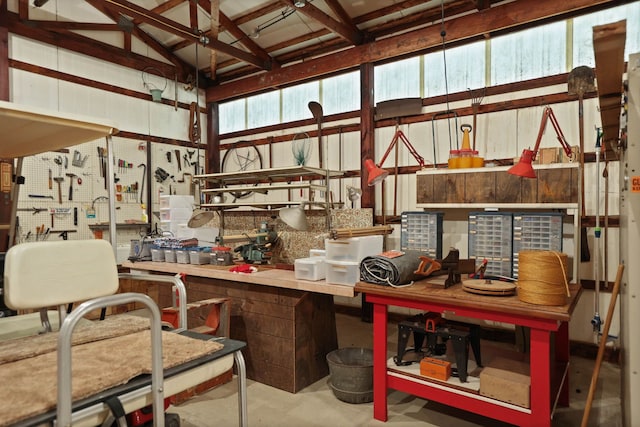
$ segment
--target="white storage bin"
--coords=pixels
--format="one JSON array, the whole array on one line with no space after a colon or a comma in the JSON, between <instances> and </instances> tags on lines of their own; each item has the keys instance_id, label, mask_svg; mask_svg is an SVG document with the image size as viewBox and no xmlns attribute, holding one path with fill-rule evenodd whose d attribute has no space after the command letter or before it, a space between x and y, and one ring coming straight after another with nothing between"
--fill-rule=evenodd
<instances>
[{"instance_id":1,"label":"white storage bin","mask_svg":"<svg viewBox=\"0 0 640 427\"><path fill-rule=\"evenodd\" d=\"M326 257L327 261L339 261L360 262L364 257L378 254L382 252L383 248L383 235L375 235L333 240L334 239L325 239L325 243Z\"/></svg>"},{"instance_id":2,"label":"white storage bin","mask_svg":"<svg viewBox=\"0 0 640 427\"><path fill-rule=\"evenodd\" d=\"M326 250L322 249L310 249L309 253L309 257L326 257Z\"/></svg>"},{"instance_id":3,"label":"white storage bin","mask_svg":"<svg viewBox=\"0 0 640 427\"><path fill-rule=\"evenodd\" d=\"M324 279L326 276L326 269L324 257L314 256L316 257L312 257L296 259L294 263L294 268L295 278L298 279L315 281Z\"/></svg>"},{"instance_id":4,"label":"white storage bin","mask_svg":"<svg viewBox=\"0 0 640 427\"><path fill-rule=\"evenodd\" d=\"M326 260L326 283L353 286L360 280L360 263L352 261L334 261Z\"/></svg>"}]
</instances>

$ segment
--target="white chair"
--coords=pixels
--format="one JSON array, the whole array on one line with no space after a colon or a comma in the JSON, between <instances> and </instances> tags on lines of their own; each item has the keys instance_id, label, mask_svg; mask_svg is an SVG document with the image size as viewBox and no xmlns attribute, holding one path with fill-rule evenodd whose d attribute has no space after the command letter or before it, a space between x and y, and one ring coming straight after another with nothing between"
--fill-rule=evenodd
<instances>
[{"instance_id":1,"label":"white chair","mask_svg":"<svg viewBox=\"0 0 640 427\"><path fill-rule=\"evenodd\" d=\"M89 312L110 306L135 302L143 303L151 312L151 353L152 366L151 385L154 419L154 425L164 427L161 315L156 303L148 296L136 293L116 294L119 285L117 265L112 247L106 240L81 240L79 241L39 242L24 243L11 248L6 252L4 285L6 305L14 310L45 309L45 314L42 318L46 328L50 329L46 315L46 307L58 306L61 319L57 350L58 402L56 412L57 426L71 426L71 335L77 323ZM66 317L66 304L85 300Z\"/></svg>"}]
</instances>

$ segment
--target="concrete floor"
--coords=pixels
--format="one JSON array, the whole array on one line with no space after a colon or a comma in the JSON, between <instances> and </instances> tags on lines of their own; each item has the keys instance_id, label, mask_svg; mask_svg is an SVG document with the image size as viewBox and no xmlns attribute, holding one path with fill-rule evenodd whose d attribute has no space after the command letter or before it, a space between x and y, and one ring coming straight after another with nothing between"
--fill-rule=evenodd
<instances>
[{"instance_id":1,"label":"concrete floor","mask_svg":"<svg viewBox=\"0 0 640 427\"><path fill-rule=\"evenodd\" d=\"M417 425L445 427L508 426L503 423L393 390L388 393L388 421L384 423L373 419L373 403L351 404L340 401L333 394L327 383L327 377L294 394L277 389L248 379L248 426L282 427L367 426L402 426ZM171 407L169 411L180 415L183 427L238 426L237 381L235 375L233 381L201 395L195 397L179 406ZM591 411L589 426L605 426L613 427L622 425L619 394L620 386L620 371L619 366L604 362L601 368L597 390ZM572 357L570 369L570 407L558 409L554 415L553 427L580 426L594 366L594 360ZM359 318L337 313L339 347L359 347L372 348L372 325L361 322ZM394 351L397 337L392 332L398 328L389 326L389 350Z\"/></svg>"}]
</instances>

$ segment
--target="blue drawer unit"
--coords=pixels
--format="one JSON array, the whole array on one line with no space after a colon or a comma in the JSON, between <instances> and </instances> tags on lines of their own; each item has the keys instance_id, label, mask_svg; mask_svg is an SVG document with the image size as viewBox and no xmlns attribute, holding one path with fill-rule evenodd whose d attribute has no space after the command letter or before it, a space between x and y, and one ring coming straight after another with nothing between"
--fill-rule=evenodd
<instances>
[{"instance_id":1,"label":"blue drawer unit","mask_svg":"<svg viewBox=\"0 0 640 427\"><path fill-rule=\"evenodd\" d=\"M403 212L401 215L401 250L416 250L424 253L431 258L442 259L443 212L419 212Z\"/></svg>"},{"instance_id":2,"label":"blue drawer unit","mask_svg":"<svg viewBox=\"0 0 640 427\"><path fill-rule=\"evenodd\" d=\"M513 274L517 279L518 275L519 252L525 250L531 250L562 251L563 221L563 213L547 212L541 213L537 212L535 213L513 213Z\"/></svg>"},{"instance_id":3,"label":"blue drawer unit","mask_svg":"<svg viewBox=\"0 0 640 427\"><path fill-rule=\"evenodd\" d=\"M512 213L495 212L470 212L468 219L468 242L469 258L476 260L476 266L480 265L484 259L488 260L485 275L489 276L512 277L513 255L513 242L512 238L513 228L513 217Z\"/></svg>"}]
</instances>

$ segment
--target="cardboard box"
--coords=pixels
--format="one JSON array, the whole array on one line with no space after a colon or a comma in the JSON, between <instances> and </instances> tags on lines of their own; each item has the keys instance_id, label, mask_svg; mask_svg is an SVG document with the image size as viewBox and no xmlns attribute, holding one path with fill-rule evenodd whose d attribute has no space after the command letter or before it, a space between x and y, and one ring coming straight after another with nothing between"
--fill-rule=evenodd
<instances>
[{"instance_id":1,"label":"cardboard box","mask_svg":"<svg viewBox=\"0 0 640 427\"><path fill-rule=\"evenodd\" d=\"M451 375L451 363L447 361L430 357L426 357L421 360L420 365L420 375L436 379L443 381L447 381Z\"/></svg>"},{"instance_id":2,"label":"cardboard box","mask_svg":"<svg viewBox=\"0 0 640 427\"><path fill-rule=\"evenodd\" d=\"M529 364L515 360L500 358L495 358L488 366L484 368L480 374L480 394L484 396L492 398L526 408L530 408L530 385Z\"/></svg>"}]
</instances>

